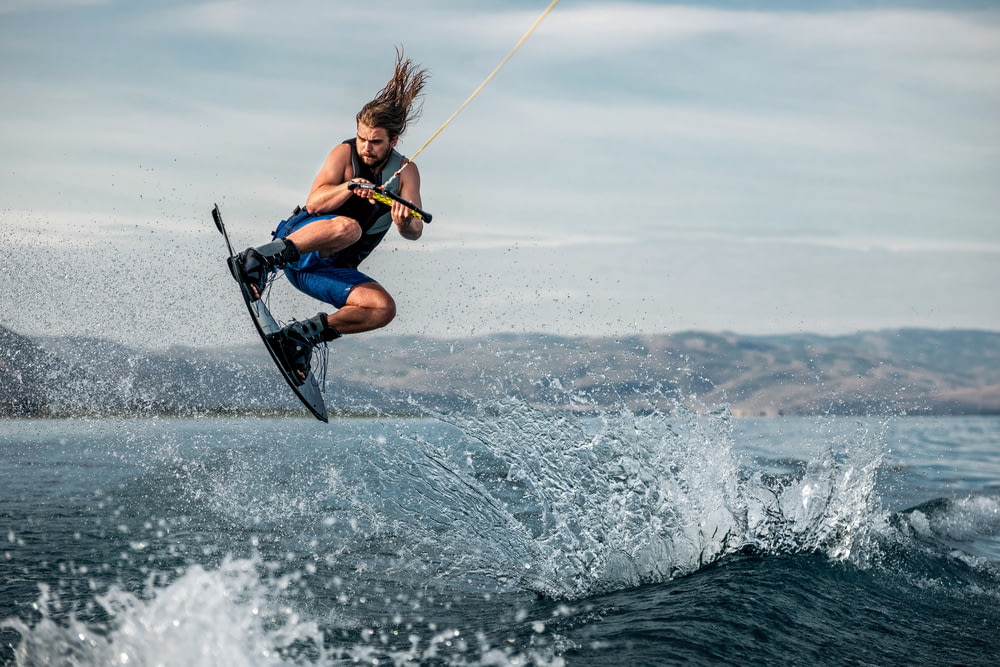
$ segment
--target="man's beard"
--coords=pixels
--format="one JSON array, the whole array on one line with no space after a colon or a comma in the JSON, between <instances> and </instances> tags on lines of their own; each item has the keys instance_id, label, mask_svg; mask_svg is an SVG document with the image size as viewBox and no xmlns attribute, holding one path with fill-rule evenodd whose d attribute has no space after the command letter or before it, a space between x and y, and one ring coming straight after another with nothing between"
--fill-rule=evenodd
<instances>
[{"instance_id":1,"label":"man's beard","mask_svg":"<svg viewBox=\"0 0 1000 667\"><path fill-rule=\"evenodd\" d=\"M366 165L370 167L374 167L378 166L384 162L388 153L388 150L385 154L375 157L371 157L364 155L360 155L361 159Z\"/></svg>"}]
</instances>

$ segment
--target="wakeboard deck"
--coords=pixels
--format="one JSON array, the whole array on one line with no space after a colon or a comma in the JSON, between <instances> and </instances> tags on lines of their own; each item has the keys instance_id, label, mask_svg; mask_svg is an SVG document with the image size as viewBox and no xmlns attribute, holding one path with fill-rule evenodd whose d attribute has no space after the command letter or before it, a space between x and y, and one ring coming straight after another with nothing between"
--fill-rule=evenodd
<instances>
[{"instance_id":1,"label":"wakeboard deck","mask_svg":"<svg viewBox=\"0 0 1000 667\"><path fill-rule=\"evenodd\" d=\"M275 320L264 302L264 298L254 299L247 286L241 281L237 279L240 289L254 325L279 371L291 389L316 418L324 422L328 422L327 411L320 383L311 370L304 382L298 379L287 365L274 337L281 328ZM219 232L223 235L229 254L228 262L232 271L231 262L235 260L236 256L224 225L218 205L215 205L212 212L213 219Z\"/></svg>"}]
</instances>

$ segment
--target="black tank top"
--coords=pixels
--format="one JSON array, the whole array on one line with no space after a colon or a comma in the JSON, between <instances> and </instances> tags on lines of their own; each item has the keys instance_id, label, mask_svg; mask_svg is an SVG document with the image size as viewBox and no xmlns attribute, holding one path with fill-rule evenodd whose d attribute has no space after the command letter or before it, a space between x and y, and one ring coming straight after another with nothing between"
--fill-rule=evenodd
<instances>
[{"instance_id":1,"label":"black tank top","mask_svg":"<svg viewBox=\"0 0 1000 667\"><path fill-rule=\"evenodd\" d=\"M360 264L377 246L383 239L391 225L372 233L368 233L379 219L391 210L389 206L377 202L373 204L363 197L352 196L342 206L337 208L333 213L350 217L358 221L361 226L363 233L360 239L350 246L336 253L332 261L335 267L356 269ZM377 173L361 160L356 147L356 138L351 138L342 143L350 145L353 174L355 178L363 178L378 186L383 184L384 175L388 170L390 174L397 168L392 164L402 159L395 160L394 149L382 170ZM390 172L389 167L394 167Z\"/></svg>"}]
</instances>

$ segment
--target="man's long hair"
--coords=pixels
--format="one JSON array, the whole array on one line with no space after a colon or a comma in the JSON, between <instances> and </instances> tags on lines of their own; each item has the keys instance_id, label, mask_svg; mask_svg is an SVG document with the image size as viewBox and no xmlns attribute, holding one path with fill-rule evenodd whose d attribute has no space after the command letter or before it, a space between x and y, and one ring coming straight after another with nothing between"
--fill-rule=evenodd
<instances>
[{"instance_id":1,"label":"man's long hair","mask_svg":"<svg viewBox=\"0 0 1000 667\"><path fill-rule=\"evenodd\" d=\"M396 48L397 55L394 73L391 79L375 98L366 104L357 115L356 120L374 128L384 128L391 139L402 135L408 123L415 120L419 117L422 105L418 101L429 73L426 69L419 69L409 58L405 58L401 48Z\"/></svg>"}]
</instances>

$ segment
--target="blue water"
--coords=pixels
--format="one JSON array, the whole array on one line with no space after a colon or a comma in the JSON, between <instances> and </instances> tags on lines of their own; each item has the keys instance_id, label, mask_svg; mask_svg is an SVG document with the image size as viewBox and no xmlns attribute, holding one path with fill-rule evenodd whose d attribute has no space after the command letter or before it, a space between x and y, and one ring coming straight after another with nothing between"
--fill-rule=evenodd
<instances>
[{"instance_id":1,"label":"blue water","mask_svg":"<svg viewBox=\"0 0 1000 667\"><path fill-rule=\"evenodd\" d=\"M469 415L411 419L340 419L325 425L310 419L113 419L0 421L0 663L23 665L204 665L359 664L506 665L845 664L996 665L1000 659L1000 418L787 418L733 421L722 412L698 416L679 406L668 414L587 416L545 413L508 399Z\"/></svg>"}]
</instances>

